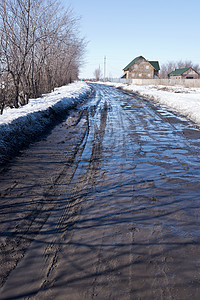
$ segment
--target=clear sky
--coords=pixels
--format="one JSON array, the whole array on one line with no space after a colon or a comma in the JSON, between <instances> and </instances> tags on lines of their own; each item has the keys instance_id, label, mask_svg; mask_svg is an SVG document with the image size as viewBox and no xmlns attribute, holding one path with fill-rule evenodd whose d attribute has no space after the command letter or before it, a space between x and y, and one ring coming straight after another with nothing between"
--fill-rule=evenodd
<instances>
[{"instance_id":1,"label":"clear sky","mask_svg":"<svg viewBox=\"0 0 200 300\"><path fill-rule=\"evenodd\" d=\"M94 70L100 66L103 75L104 71L104 58L106 55L106 77L120 77L123 73L123 68L133 59L138 56L142 55L148 60L158 60L161 65L169 61L186 60L192 60L195 64L200 64L200 0L192 0L188 1L184 0L136 0L61 0L65 7L71 6L77 16L81 16L80 25L80 29L81 35L85 37L88 42L87 51L85 57L85 64L81 71L80 77L85 78L89 78L94 77Z\"/></svg>"}]
</instances>

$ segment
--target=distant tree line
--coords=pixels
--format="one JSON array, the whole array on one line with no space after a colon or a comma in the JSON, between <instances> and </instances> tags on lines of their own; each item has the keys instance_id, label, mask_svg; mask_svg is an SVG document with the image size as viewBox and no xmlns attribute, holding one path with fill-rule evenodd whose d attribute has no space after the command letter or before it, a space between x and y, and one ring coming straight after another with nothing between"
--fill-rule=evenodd
<instances>
[{"instance_id":1,"label":"distant tree line","mask_svg":"<svg viewBox=\"0 0 200 300\"><path fill-rule=\"evenodd\" d=\"M168 78L168 74L174 70L174 69L178 69L191 67L196 71L199 73L200 73L200 66L197 64L195 64L190 60L183 61L181 60L179 61L170 61L162 65L161 66L159 74L160 79L161 78Z\"/></svg>"},{"instance_id":2,"label":"distant tree line","mask_svg":"<svg viewBox=\"0 0 200 300\"><path fill-rule=\"evenodd\" d=\"M64 11L57 0L0 0L0 112L2 113L5 106L15 107L16 108L27 103L30 97L38 98L41 94L49 92L55 88L71 82L77 79L86 44L84 40L79 37L78 28L78 19L70 8Z\"/></svg>"}]
</instances>

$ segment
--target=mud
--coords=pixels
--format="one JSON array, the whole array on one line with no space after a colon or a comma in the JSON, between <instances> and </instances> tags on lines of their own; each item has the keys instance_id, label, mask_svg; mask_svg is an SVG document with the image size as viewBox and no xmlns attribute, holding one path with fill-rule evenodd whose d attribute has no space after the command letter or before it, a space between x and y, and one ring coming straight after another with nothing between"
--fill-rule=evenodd
<instances>
[{"instance_id":1,"label":"mud","mask_svg":"<svg viewBox=\"0 0 200 300\"><path fill-rule=\"evenodd\" d=\"M0 299L121 299L199 299L200 291L200 254L199 243L200 239L199 226L200 221L199 180L200 176L199 161L200 132L195 125L180 117L139 97L123 93L115 88L94 85L95 95L71 113L65 121L59 125L44 139L33 144L10 163L0 175L1 208L0 231Z\"/></svg>"}]
</instances>

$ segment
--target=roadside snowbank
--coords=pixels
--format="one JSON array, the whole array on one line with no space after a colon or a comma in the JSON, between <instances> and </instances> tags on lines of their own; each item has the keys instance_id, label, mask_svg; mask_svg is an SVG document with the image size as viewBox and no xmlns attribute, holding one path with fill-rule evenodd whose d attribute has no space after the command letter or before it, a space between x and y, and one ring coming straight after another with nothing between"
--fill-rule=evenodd
<instances>
[{"instance_id":1,"label":"roadside snowbank","mask_svg":"<svg viewBox=\"0 0 200 300\"><path fill-rule=\"evenodd\" d=\"M28 104L17 109L11 109L9 108L5 110L3 115L0 115L0 161L2 162L9 156L14 154L16 150L18 150L44 132L57 121L61 119L66 112L66 111L82 101L91 91L91 87L83 82L78 82L58 88L52 93L44 95L37 99L30 99Z\"/></svg>"},{"instance_id":2,"label":"roadside snowbank","mask_svg":"<svg viewBox=\"0 0 200 300\"><path fill-rule=\"evenodd\" d=\"M164 105L165 107L169 108L185 117L194 122L200 127L200 88L186 88L179 86L146 86L130 85L118 83L113 83L107 82L106 84L129 91L135 93L152 100L158 104Z\"/></svg>"}]
</instances>

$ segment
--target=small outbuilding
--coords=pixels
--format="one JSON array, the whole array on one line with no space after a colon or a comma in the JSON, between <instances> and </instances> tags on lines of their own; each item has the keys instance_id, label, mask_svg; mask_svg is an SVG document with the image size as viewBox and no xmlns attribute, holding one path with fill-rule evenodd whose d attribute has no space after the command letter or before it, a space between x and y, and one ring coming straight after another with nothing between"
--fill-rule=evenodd
<instances>
[{"instance_id":1,"label":"small outbuilding","mask_svg":"<svg viewBox=\"0 0 200 300\"><path fill-rule=\"evenodd\" d=\"M121 77L123 78L130 79L147 79L158 78L158 74L160 69L158 61L150 61L146 60L143 56L139 56L132 60L123 70L125 74Z\"/></svg>"},{"instance_id":2,"label":"small outbuilding","mask_svg":"<svg viewBox=\"0 0 200 300\"><path fill-rule=\"evenodd\" d=\"M186 68L176 69L168 74L168 77L172 79L196 79L200 78L200 74L191 67Z\"/></svg>"}]
</instances>

